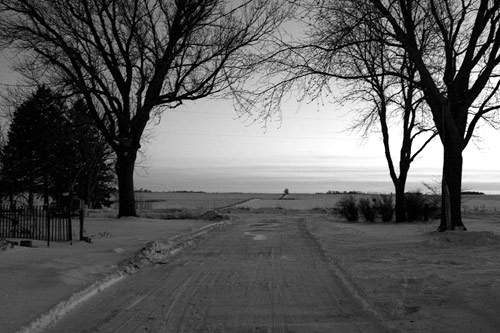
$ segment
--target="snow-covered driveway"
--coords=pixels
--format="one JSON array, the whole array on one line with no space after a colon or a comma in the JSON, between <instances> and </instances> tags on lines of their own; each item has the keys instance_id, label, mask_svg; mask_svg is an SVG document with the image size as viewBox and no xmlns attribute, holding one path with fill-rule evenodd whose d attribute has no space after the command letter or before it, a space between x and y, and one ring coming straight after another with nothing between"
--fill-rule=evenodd
<instances>
[{"instance_id":1,"label":"snow-covered driveway","mask_svg":"<svg viewBox=\"0 0 500 333\"><path fill-rule=\"evenodd\" d=\"M317 332L386 331L378 319L361 305L344 286L316 241L306 229L304 217L297 216L256 214L239 216L231 227L218 231L195 246L186 249L168 263L144 269L105 290L68 314L56 326L50 328L50 332L80 332L87 331L110 332Z\"/></svg>"}]
</instances>

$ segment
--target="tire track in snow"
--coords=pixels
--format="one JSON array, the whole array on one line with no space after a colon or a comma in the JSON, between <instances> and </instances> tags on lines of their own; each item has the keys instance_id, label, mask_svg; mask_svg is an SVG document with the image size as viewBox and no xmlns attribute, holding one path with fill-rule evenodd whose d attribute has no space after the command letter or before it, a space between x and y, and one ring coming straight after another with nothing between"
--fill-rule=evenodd
<instances>
[{"instance_id":1,"label":"tire track in snow","mask_svg":"<svg viewBox=\"0 0 500 333\"><path fill-rule=\"evenodd\" d=\"M130 277L125 281L102 293L92 302L71 314L55 327L54 332L68 332L76 328L93 330L97 332L119 331L124 332L148 331L161 332L277 332L386 331L375 317L370 314L348 293L330 267L330 263L315 240L308 234L304 220L283 216L270 218L260 214L240 216L239 222L228 228L200 241L197 245L186 250L167 264L144 270ZM257 233L266 237L248 237ZM89 318L95 321L89 326Z\"/></svg>"}]
</instances>

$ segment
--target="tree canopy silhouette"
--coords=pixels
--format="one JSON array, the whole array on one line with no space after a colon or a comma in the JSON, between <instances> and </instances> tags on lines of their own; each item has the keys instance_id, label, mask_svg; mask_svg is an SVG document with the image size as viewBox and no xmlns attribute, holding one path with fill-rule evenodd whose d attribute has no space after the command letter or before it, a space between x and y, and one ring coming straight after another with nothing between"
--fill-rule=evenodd
<instances>
[{"instance_id":1,"label":"tree canopy silhouette","mask_svg":"<svg viewBox=\"0 0 500 333\"><path fill-rule=\"evenodd\" d=\"M42 85L14 111L8 134L8 140L2 150L1 160L3 167L1 178L2 193L9 195L13 206L13 196L28 193L28 206L33 206L34 195L42 195L47 205L51 196L59 206L69 204L68 200L75 196L89 200L103 202L103 192L109 197L110 187L113 177L110 173L110 156L106 154L107 144L101 140L100 136L91 123L82 121L82 111L77 109L83 107L81 100L71 107L67 108L62 97Z\"/></svg>"},{"instance_id":2,"label":"tree canopy silhouette","mask_svg":"<svg viewBox=\"0 0 500 333\"><path fill-rule=\"evenodd\" d=\"M370 0L370 9L380 15L386 23L386 33L399 48L405 50L417 69L419 76L418 82L423 92L444 148L442 190L443 198L440 231L460 227L464 229L461 213L461 195L463 163L462 153L470 141L479 120L488 120L488 116L500 108L500 101L498 97L500 66L500 2L487 0L473 1L442 0L400 1L394 4L381 0ZM354 5L360 1L351 1Z\"/></svg>"},{"instance_id":3,"label":"tree canopy silhouette","mask_svg":"<svg viewBox=\"0 0 500 333\"><path fill-rule=\"evenodd\" d=\"M291 91L299 90L299 96L304 99L319 97L323 94L337 94L329 87L331 78L354 80L369 78L382 78L381 72L367 73L351 71L363 60L353 49L369 52L376 51L373 56L383 55L378 66L383 65L388 69L382 76L404 80L418 91L417 100L425 101L428 118L432 120L444 148L443 161L441 231L464 227L461 214L461 195L463 160L462 153L474 135L475 129L481 121L496 126L496 112L500 107L499 91L500 83L500 2L484 0L403 0L399 1L379 0L306 0L298 2L304 9L299 19L308 30L300 40L277 45L262 62L262 72L279 74L272 77L257 91L239 90L247 93L238 100L242 111L256 110L259 117L266 119L280 108L283 98ZM392 60L405 58L411 63L413 75L396 69ZM390 57L378 51L383 49L390 50Z\"/></svg>"},{"instance_id":4,"label":"tree canopy silhouette","mask_svg":"<svg viewBox=\"0 0 500 333\"><path fill-rule=\"evenodd\" d=\"M26 75L65 92L82 95L98 127L116 154L116 169L119 191L119 217L136 215L133 183L134 167L144 130L151 119L157 117L167 108L174 108L189 100L195 100L223 92L247 72L252 70L252 53L260 48L258 44L271 35L287 15L280 1L250 0L238 1L214 0L82 0L78 1L56 0L0 0L0 39L5 46L20 51L21 60L16 68Z\"/></svg>"}]
</instances>

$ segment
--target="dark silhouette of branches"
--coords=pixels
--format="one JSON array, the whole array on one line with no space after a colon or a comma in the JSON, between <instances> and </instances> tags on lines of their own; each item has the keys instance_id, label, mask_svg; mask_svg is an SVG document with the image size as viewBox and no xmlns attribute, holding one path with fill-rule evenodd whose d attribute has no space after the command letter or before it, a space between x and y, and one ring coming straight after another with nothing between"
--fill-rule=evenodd
<instances>
[{"instance_id":1,"label":"dark silhouette of branches","mask_svg":"<svg viewBox=\"0 0 500 333\"><path fill-rule=\"evenodd\" d=\"M133 180L134 165L145 127L151 119L157 117L168 108L174 108L189 100L195 100L223 93L252 69L252 54L258 52L288 14L280 1L248 0L238 2L219 0L140 0L136 1L104 0L67 1L63 0L0 0L0 38L4 46L17 50L22 56L16 67L19 71L36 82L43 82L66 93L83 96L95 122L117 156L116 171L118 176L120 203L119 215L135 215Z\"/></svg>"},{"instance_id":2,"label":"dark silhouette of branches","mask_svg":"<svg viewBox=\"0 0 500 333\"><path fill-rule=\"evenodd\" d=\"M264 119L280 111L281 102L290 91L299 91L299 99L315 99L324 95L335 95L331 83L339 79L364 81L367 77L379 80L398 79L406 81L404 99L409 99L408 89L414 92L413 99L407 106L417 107L418 112L426 115L425 119L431 119L444 148L443 165L441 231L458 227L464 229L461 214L461 191L463 160L462 153L472 138L479 123L483 121L494 126L498 126L498 85L500 56L500 2L484 0L405 0L399 1L379 0L307 1L300 2L303 10L297 18L308 30L301 42L287 41L278 44L275 50L262 59L262 73L278 75L263 82L260 90L246 94L237 101L241 112L251 112L258 104L260 112L256 114ZM376 71L361 71L352 69L366 69L364 58L376 61ZM403 58L412 67L413 71L400 71ZM425 131L419 124L410 138ZM389 92L385 99L392 102L396 94ZM361 101L372 100L373 95L358 97ZM363 86L353 85L348 88L363 90ZM375 118L367 116L364 121L371 123ZM379 102L378 109L384 112ZM411 117L405 121L410 124Z\"/></svg>"},{"instance_id":3,"label":"dark silhouette of branches","mask_svg":"<svg viewBox=\"0 0 500 333\"><path fill-rule=\"evenodd\" d=\"M363 2L340 1L335 3L319 1L302 2L304 18L297 18L304 24L306 32L300 40L283 40L261 62L264 75L268 80L263 82L261 90L253 91L242 89L241 99L237 100L240 112L253 112L258 104L258 117L265 120L275 114L279 114L282 101L289 94L299 90L299 100L315 100L327 96L333 96L335 100L341 104L348 102L354 105L359 115L353 128L360 130L366 135L376 129L381 131L390 176L394 184L396 193L396 221L405 221L404 195L407 176L411 163L436 135L427 112L417 70L406 51L400 49L401 44L394 38L387 34L387 24L381 15L370 9L371 5ZM391 137L391 130L403 133L399 139L399 163L395 162L391 149L395 144ZM343 88L342 95L333 90L341 84Z\"/></svg>"}]
</instances>

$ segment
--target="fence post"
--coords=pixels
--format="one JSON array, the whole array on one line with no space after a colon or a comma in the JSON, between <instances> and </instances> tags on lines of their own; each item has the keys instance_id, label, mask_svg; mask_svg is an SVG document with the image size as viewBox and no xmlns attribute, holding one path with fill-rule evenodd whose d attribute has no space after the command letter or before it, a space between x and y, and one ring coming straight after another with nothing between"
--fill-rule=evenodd
<instances>
[{"instance_id":1,"label":"fence post","mask_svg":"<svg viewBox=\"0 0 500 333\"><path fill-rule=\"evenodd\" d=\"M84 200L80 199L79 215L80 229L80 241L83 241L84 235L84 210L85 212L84 205Z\"/></svg>"},{"instance_id":2,"label":"fence post","mask_svg":"<svg viewBox=\"0 0 500 333\"><path fill-rule=\"evenodd\" d=\"M71 243L70 244L72 245L72 219L71 206L70 204L67 208L67 216L68 232L67 230L68 235L68 239Z\"/></svg>"},{"instance_id":3,"label":"fence post","mask_svg":"<svg viewBox=\"0 0 500 333\"><path fill-rule=\"evenodd\" d=\"M51 237L50 230L50 210L48 205L45 205L44 208L46 211L46 217L47 235L47 247L50 247L50 235Z\"/></svg>"}]
</instances>

